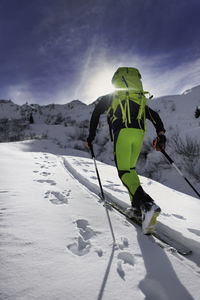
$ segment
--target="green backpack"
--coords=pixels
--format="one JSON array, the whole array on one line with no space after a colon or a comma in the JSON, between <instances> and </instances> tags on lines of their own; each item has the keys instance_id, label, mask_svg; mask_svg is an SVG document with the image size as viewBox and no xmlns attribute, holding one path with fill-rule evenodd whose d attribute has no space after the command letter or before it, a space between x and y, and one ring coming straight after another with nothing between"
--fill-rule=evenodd
<instances>
[{"instance_id":1,"label":"green backpack","mask_svg":"<svg viewBox=\"0 0 200 300\"><path fill-rule=\"evenodd\" d=\"M115 92L113 94L113 98L112 103L107 112L108 118L110 118L111 125L117 118L115 113L119 105L122 113L122 123L124 123L126 128L131 123L130 106L129 107L130 100L140 105L138 114L137 119L140 125L140 120L144 117L144 125L146 130L145 114L145 110L146 100L145 94L148 94L148 92L144 92L143 89L140 72L135 68L119 67L113 76L112 80L112 84L113 84L115 88ZM151 96L149 99L153 97ZM122 103L123 100L123 105Z\"/></svg>"}]
</instances>

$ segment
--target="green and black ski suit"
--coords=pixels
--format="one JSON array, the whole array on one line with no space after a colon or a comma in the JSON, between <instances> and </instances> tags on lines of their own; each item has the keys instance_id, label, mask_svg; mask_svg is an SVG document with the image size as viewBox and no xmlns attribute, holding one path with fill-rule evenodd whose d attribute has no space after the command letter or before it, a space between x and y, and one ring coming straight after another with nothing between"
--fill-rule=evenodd
<instances>
[{"instance_id":1,"label":"green and black ski suit","mask_svg":"<svg viewBox=\"0 0 200 300\"><path fill-rule=\"evenodd\" d=\"M117 119L112 123L112 128L114 140L113 150L114 154L115 161L119 176L122 182L126 187L129 193L131 202L133 206L139 207L140 203L142 197L144 197L144 192L140 184L139 178L136 172L136 164L143 142L145 131L145 118L149 119L153 124L158 135L161 132L165 132L164 125L157 112L154 111L146 105L145 114L143 114L143 118L139 121L137 119L139 108L139 104L132 102L130 105L130 110L131 122L126 126L122 122L121 111L120 107L114 114L117 115ZM113 97L111 94L100 97L97 101L97 104L91 116L89 134L87 141L91 144L94 139L96 134L96 130L99 122L100 115L107 111L111 105Z\"/></svg>"}]
</instances>

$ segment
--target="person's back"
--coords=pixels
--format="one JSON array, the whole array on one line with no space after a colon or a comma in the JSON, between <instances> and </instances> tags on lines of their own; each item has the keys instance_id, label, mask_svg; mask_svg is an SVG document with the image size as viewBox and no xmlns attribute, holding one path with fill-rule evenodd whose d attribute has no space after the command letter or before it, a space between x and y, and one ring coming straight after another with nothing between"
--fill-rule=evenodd
<instances>
[{"instance_id":1,"label":"person's back","mask_svg":"<svg viewBox=\"0 0 200 300\"><path fill-rule=\"evenodd\" d=\"M90 123L90 129L87 144L89 149L95 137L100 115L106 111L108 115L110 125L113 133L114 141L114 146L113 148L115 161L119 176L122 182L128 190L132 206L134 213L141 215L141 210L145 212L153 210L159 213L160 209L149 195L144 192L135 168L143 142L144 136L146 129L146 118L152 122L157 132L157 141L160 147L164 149L166 140L164 135L165 131L163 124L158 114L146 105L146 100L141 81L141 76L138 70L134 68L119 68L114 75L112 81L116 89L114 93L101 97L93 112Z\"/></svg>"}]
</instances>

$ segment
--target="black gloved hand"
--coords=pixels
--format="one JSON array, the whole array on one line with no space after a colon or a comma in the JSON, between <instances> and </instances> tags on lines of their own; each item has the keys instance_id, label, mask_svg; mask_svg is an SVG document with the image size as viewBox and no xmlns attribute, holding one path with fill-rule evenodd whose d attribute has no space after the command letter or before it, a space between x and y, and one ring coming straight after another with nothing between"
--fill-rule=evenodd
<instances>
[{"instance_id":1,"label":"black gloved hand","mask_svg":"<svg viewBox=\"0 0 200 300\"><path fill-rule=\"evenodd\" d=\"M166 139L165 135L163 134L158 134L157 138L153 141L153 145L156 151L160 151L165 149Z\"/></svg>"}]
</instances>

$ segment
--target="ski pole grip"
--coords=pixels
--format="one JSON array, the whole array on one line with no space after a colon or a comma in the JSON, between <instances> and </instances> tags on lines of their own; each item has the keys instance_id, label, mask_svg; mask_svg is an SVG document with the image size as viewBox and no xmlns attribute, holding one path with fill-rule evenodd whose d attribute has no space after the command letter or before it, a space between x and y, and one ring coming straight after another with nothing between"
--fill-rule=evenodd
<instances>
[{"instance_id":1,"label":"ski pole grip","mask_svg":"<svg viewBox=\"0 0 200 300\"><path fill-rule=\"evenodd\" d=\"M165 151L166 150L161 150L161 151L171 164L175 163L174 162Z\"/></svg>"}]
</instances>

